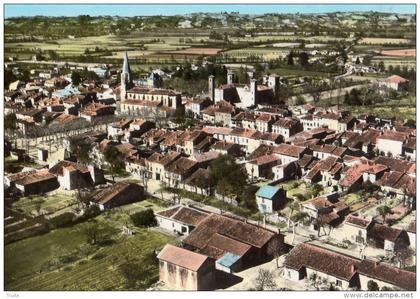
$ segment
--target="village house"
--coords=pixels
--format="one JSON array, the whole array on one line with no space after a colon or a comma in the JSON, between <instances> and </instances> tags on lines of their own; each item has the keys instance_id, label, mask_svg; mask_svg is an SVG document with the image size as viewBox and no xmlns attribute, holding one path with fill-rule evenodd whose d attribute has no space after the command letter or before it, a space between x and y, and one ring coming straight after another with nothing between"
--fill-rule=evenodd
<instances>
[{"instance_id":1,"label":"village house","mask_svg":"<svg viewBox=\"0 0 420 299\"><path fill-rule=\"evenodd\" d=\"M101 104L99 103L91 103L84 107L80 113L80 116L90 122L100 117L108 115L114 115L116 108L115 106Z\"/></svg>"},{"instance_id":2,"label":"village house","mask_svg":"<svg viewBox=\"0 0 420 299\"><path fill-rule=\"evenodd\" d=\"M409 134L401 132L393 131L389 130L385 130L381 135L377 137L376 143L376 147L379 152L383 155L390 155L393 157L401 157L404 153L403 149L403 145L407 142L409 138Z\"/></svg>"},{"instance_id":3,"label":"village house","mask_svg":"<svg viewBox=\"0 0 420 299\"><path fill-rule=\"evenodd\" d=\"M261 114L255 119L256 130L262 132L271 132L272 130L272 125L275 123L276 119L274 116L267 114ZM274 132L274 133L281 134L281 133Z\"/></svg>"},{"instance_id":4,"label":"village house","mask_svg":"<svg viewBox=\"0 0 420 299\"><path fill-rule=\"evenodd\" d=\"M368 231L373 225L372 219L360 216L356 214L349 214L343 223L342 229L343 233L342 240L348 240L357 244L363 245L367 244Z\"/></svg>"},{"instance_id":5,"label":"village house","mask_svg":"<svg viewBox=\"0 0 420 299\"><path fill-rule=\"evenodd\" d=\"M188 206L179 205L159 212L155 213L156 220L159 227L168 231L187 236L201 221L207 217L208 213Z\"/></svg>"},{"instance_id":6,"label":"village house","mask_svg":"<svg viewBox=\"0 0 420 299\"><path fill-rule=\"evenodd\" d=\"M232 118L231 122L232 127L236 127L240 128L256 130L256 120L257 116L253 113L248 111L243 111L241 112L240 112Z\"/></svg>"},{"instance_id":7,"label":"village house","mask_svg":"<svg viewBox=\"0 0 420 299\"><path fill-rule=\"evenodd\" d=\"M329 226L330 228L338 225L342 221L349 210L349 208L343 201L339 201L336 193L332 193L334 194L326 195L307 200L301 203L301 210L309 215L309 222L311 225L313 230L319 232L321 228L325 229L325 225Z\"/></svg>"},{"instance_id":8,"label":"village house","mask_svg":"<svg viewBox=\"0 0 420 299\"><path fill-rule=\"evenodd\" d=\"M380 248L386 251L394 252L405 248L409 247L410 243L408 235L406 231L394 228L378 223L374 223L372 227L368 230L367 239L369 245L376 248Z\"/></svg>"},{"instance_id":9,"label":"village house","mask_svg":"<svg viewBox=\"0 0 420 299\"><path fill-rule=\"evenodd\" d=\"M28 172L23 176L17 180L13 180L13 184L17 191L25 195L40 194L52 191L58 188L59 184L56 176L50 173L49 173L47 169L43 169L35 172Z\"/></svg>"},{"instance_id":10,"label":"village house","mask_svg":"<svg viewBox=\"0 0 420 299\"><path fill-rule=\"evenodd\" d=\"M92 165L86 165L69 161L63 160L51 165L50 166L49 172L56 176L60 185L60 187L66 190L71 190L93 186L93 185L105 183L103 171Z\"/></svg>"},{"instance_id":11,"label":"village house","mask_svg":"<svg viewBox=\"0 0 420 299\"><path fill-rule=\"evenodd\" d=\"M198 167L198 162L184 157L180 157L180 158L165 166L165 174L163 180L169 187L173 187L178 188L180 187L182 182L192 174Z\"/></svg>"},{"instance_id":12,"label":"village house","mask_svg":"<svg viewBox=\"0 0 420 299\"><path fill-rule=\"evenodd\" d=\"M410 84L409 80L397 75L393 75L383 80L379 81L379 87L381 87L398 91L408 91L409 85Z\"/></svg>"},{"instance_id":13,"label":"village house","mask_svg":"<svg viewBox=\"0 0 420 299\"><path fill-rule=\"evenodd\" d=\"M114 184L95 195L90 204L96 205L102 210L107 210L123 205L143 200L144 198L144 188L138 184L121 181Z\"/></svg>"},{"instance_id":14,"label":"village house","mask_svg":"<svg viewBox=\"0 0 420 299\"><path fill-rule=\"evenodd\" d=\"M287 140L291 137L297 133L302 132L303 128L299 120L294 118L282 118L275 122L272 126L272 131L277 134L281 135Z\"/></svg>"},{"instance_id":15,"label":"village house","mask_svg":"<svg viewBox=\"0 0 420 299\"><path fill-rule=\"evenodd\" d=\"M314 274L326 280L327 283L320 287L328 288L330 284L341 290L361 290L365 291L369 290L368 285L370 281L376 282L381 291L385 287L397 290L410 290L412 291L416 289L416 274L390 265L385 263L366 259L361 260L350 256L320 247L314 244L302 243L294 247L286 257L284 264L283 277L296 282L300 281L305 282Z\"/></svg>"},{"instance_id":16,"label":"village house","mask_svg":"<svg viewBox=\"0 0 420 299\"><path fill-rule=\"evenodd\" d=\"M305 183L311 184L320 182L324 187L332 186L336 186L341 178L341 173L344 168L342 161L342 159L330 156L328 158L318 161L307 174L304 178Z\"/></svg>"},{"instance_id":17,"label":"village house","mask_svg":"<svg viewBox=\"0 0 420 299\"><path fill-rule=\"evenodd\" d=\"M256 197L257 205L260 212L264 214L270 214L281 209L281 208L285 206L287 199L286 194L286 190L279 187L269 186L271 185L262 186L257 192Z\"/></svg>"},{"instance_id":18,"label":"village house","mask_svg":"<svg viewBox=\"0 0 420 299\"><path fill-rule=\"evenodd\" d=\"M223 141L219 141L215 143L210 147L210 151L216 151L222 154L223 155L230 155L234 157L238 157L241 156L242 152L242 148L239 144Z\"/></svg>"},{"instance_id":19,"label":"village house","mask_svg":"<svg viewBox=\"0 0 420 299\"><path fill-rule=\"evenodd\" d=\"M107 125L108 138L118 140L118 138L124 135L126 131L128 131L129 128L131 123L134 121L130 119L122 119L117 122L113 123Z\"/></svg>"},{"instance_id":20,"label":"village house","mask_svg":"<svg viewBox=\"0 0 420 299\"><path fill-rule=\"evenodd\" d=\"M159 253L157 257L159 260L159 280L163 282L172 289L179 290L198 291L209 290L211 289L215 279L215 264L212 259L202 254L194 252L169 244L167 244Z\"/></svg>"},{"instance_id":21,"label":"village house","mask_svg":"<svg viewBox=\"0 0 420 299\"><path fill-rule=\"evenodd\" d=\"M212 101L210 99L206 98L196 98L198 99L187 100L187 102L185 105L185 110L186 114L193 117L194 118L201 118L202 111L206 108L212 105Z\"/></svg>"},{"instance_id":22,"label":"village house","mask_svg":"<svg viewBox=\"0 0 420 299\"><path fill-rule=\"evenodd\" d=\"M165 167L172 163L181 157L181 154L177 152L169 152L165 154L155 153L146 159L146 165L148 169L150 176L151 179L158 180L164 180L165 171Z\"/></svg>"},{"instance_id":23,"label":"village house","mask_svg":"<svg viewBox=\"0 0 420 299\"><path fill-rule=\"evenodd\" d=\"M385 263L377 261L370 260L364 259L358 266L357 271L359 275L360 287L361 290L368 290L368 285L369 281L373 281L377 283L379 288L383 291L384 287L391 289L412 291L416 290L416 273L397 268Z\"/></svg>"},{"instance_id":24,"label":"village house","mask_svg":"<svg viewBox=\"0 0 420 299\"><path fill-rule=\"evenodd\" d=\"M326 280L328 285L331 283L337 288L341 290L348 290L361 288L357 271L357 267L360 262L355 258L319 247L313 244L305 243L300 243L292 249L290 253L286 257L284 264L283 277L286 279L297 282L308 280L313 274Z\"/></svg>"},{"instance_id":25,"label":"village house","mask_svg":"<svg viewBox=\"0 0 420 299\"><path fill-rule=\"evenodd\" d=\"M250 160L245 163L245 168L249 177L253 180L256 178L268 178L273 176L272 169L275 166L281 163L280 157L275 154L266 154L268 155L263 155L251 160Z\"/></svg>"},{"instance_id":26,"label":"village house","mask_svg":"<svg viewBox=\"0 0 420 299\"><path fill-rule=\"evenodd\" d=\"M189 236L182 241L184 247L213 258L216 262L216 267L227 272L235 272L240 271L245 268L265 261L272 258L267 252L267 248L273 239L278 239L283 244L283 235L277 233L249 223L245 221L236 219L227 216L211 214L198 224L196 228L191 232ZM235 258L229 258L227 257L234 254Z\"/></svg>"}]
</instances>

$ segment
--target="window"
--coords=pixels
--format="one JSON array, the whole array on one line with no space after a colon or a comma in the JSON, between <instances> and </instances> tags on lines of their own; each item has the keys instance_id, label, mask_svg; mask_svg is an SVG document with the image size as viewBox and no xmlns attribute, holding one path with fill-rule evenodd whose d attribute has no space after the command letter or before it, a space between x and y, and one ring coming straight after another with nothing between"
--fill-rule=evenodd
<instances>
[{"instance_id":1,"label":"window","mask_svg":"<svg viewBox=\"0 0 420 299\"><path fill-rule=\"evenodd\" d=\"M336 286L338 287L342 287L342 281L337 279L336 282Z\"/></svg>"}]
</instances>

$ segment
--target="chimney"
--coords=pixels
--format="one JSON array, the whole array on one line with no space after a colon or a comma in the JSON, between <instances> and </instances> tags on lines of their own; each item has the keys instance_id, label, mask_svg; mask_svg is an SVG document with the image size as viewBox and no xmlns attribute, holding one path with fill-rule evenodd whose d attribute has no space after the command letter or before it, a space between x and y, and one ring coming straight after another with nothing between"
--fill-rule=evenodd
<instances>
[{"instance_id":1,"label":"chimney","mask_svg":"<svg viewBox=\"0 0 420 299\"><path fill-rule=\"evenodd\" d=\"M232 70L228 70L227 77L227 84L233 84L234 82L234 76L235 76Z\"/></svg>"},{"instance_id":2,"label":"chimney","mask_svg":"<svg viewBox=\"0 0 420 299\"><path fill-rule=\"evenodd\" d=\"M214 77L215 76L211 75L208 78L208 82L209 94L210 98L213 103L215 102L215 82Z\"/></svg>"},{"instance_id":3,"label":"chimney","mask_svg":"<svg viewBox=\"0 0 420 299\"><path fill-rule=\"evenodd\" d=\"M256 105L256 101L257 87L257 80L255 79L251 79L250 84L250 88L252 101L253 105Z\"/></svg>"}]
</instances>

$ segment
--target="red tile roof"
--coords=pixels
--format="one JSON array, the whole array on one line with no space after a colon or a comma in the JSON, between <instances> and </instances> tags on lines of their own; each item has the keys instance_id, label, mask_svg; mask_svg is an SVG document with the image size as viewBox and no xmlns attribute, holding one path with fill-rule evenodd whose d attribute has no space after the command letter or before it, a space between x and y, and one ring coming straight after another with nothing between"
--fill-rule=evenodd
<instances>
[{"instance_id":1,"label":"red tile roof","mask_svg":"<svg viewBox=\"0 0 420 299\"><path fill-rule=\"evenodd\" d=\"M158 255L158 259L196 272L200 269L209 258L207 256L197 253L181 248L175 246L170 244L167 244Z\"/></svg>"}]
</instances>

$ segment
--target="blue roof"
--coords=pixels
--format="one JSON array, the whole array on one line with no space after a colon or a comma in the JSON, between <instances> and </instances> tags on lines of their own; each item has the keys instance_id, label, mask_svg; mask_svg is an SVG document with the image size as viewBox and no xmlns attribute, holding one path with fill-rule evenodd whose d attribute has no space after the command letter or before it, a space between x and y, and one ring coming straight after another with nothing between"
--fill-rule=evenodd
<instances>
[{"instance_id":1,"label":"blue roof","mask_svg":"<svg viewBox=\"0 0 420 299\"><path fill-rule=\"evenodd\" d=\"M234 254L230 252L227 252L224 256L217 260L217 263L221 265L229 268L240 259L240 256Z\"/></svg>"},{"instance_id":2,"label":"blue roof","mask_svg":"<svg viewBox=\"0 0 420 299\"><path fill-rule=\"evenodd\" d=\"M267 185L261 187L256 194L258 196L263 197L269 199L273 198L275 195L280 189L281 188L277 187Z\"/></svg>"}]
</instances>

